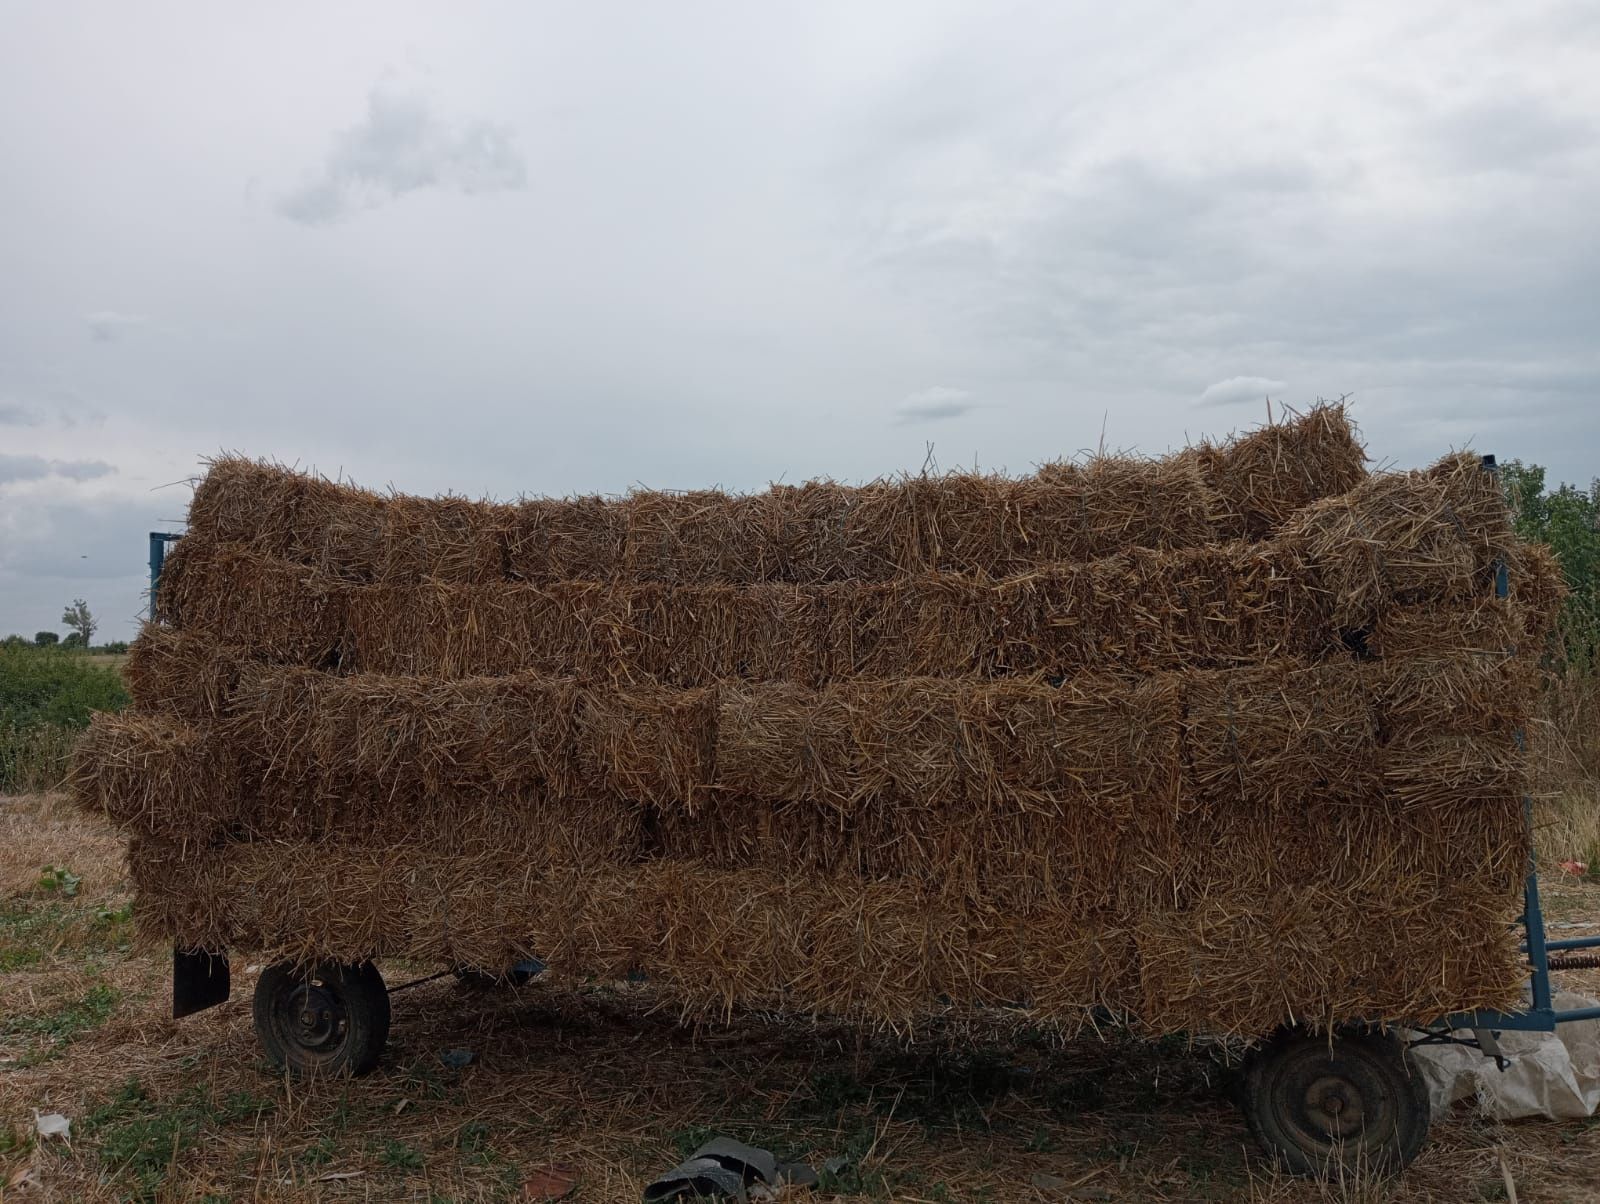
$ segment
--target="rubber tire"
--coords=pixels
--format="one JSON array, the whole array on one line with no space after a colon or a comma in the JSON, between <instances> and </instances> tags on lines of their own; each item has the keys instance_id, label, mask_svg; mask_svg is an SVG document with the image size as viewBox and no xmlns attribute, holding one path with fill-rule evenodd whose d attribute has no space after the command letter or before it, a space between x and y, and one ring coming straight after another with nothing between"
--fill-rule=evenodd
<instances>
[{"instance_id":1,"label":"rubber tire","mask_svg":"<svg viewBox=\"0 0 1600 1204\"><path fill-rule=\"evenodd\" d=\"M307 969L290 963L278 963L263 971L256 984L252 1010L255 1032L269 1061L277 1068L301 1078L367 1074L379 1064L387 1042L391 1019L390 999L379 971L370 961L354 965L323 963ZM314 984L343 1011L343 1031L337 1039L316 1050L300 1043L282 1014L284 999L308 982Z\"/></svg>"},{"instance_id":2,"label":"rubber tire","mask_svg":"<svg viewBox=\"0 0 1600 1204\"><path fill-rule=\"evenodd\" d=\"M1247 1127L1260 1146L1286 1170L1296 1175L1319 1176L1340 1165L1346 1171L1368 1171L1384 1176L1396 1174L1412 1162L1425 1144L1430 1124L1430 1103L1426 1085L1403 1046L1395 1038L1372 1030L1350 1029L1337 1030L1331 1039L1296 1029L1285 1029L1249 1056L1244 1068L1239 1102ZM1363 1111L1381 1111L1379 1096L1387 1096L1393 1115L1383 1125L1384 1131L1339 1141L1313 1133L1284 1112L1287 1075L1323 1070L1353 1086L1363 1084Z\"/></svg>"}]
</instances>

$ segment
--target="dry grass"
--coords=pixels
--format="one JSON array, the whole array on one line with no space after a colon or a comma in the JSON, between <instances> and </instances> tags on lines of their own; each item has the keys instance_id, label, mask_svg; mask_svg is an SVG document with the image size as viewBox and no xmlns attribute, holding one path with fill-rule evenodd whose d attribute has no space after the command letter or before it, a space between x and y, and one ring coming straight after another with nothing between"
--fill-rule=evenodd
<instances>
[{"instance_id":1,"label":"dry grass","mask_svg":"<svg viewBox=\"0 0 1600 1204\"><path fill-rule=\"evenodd\" d=\"M390 1054L376 1075L351 1083L288 1085L262 1070L247 1014L254 969L240 965L231 1003L177 1023L166 1018L168 962L119 949L119 935L96 917L126 902L119 843L107 828L48 798L0 799L0 876L7 916L48 917L39 960L0 978L0 1010L10 1026L0 1077L0 1184L31 1171L35 1186L5 1191L5 1200L516 1200L540 1169L562 1164L579 1168L578 1201L624 1202L706 1136L717 1131L816 1161L839 1154L855 1160L830 1186L795 1199L1032 1202L1075 1197L1031 1186L1040 1171L1110 1200L1413 1203L1503 1199L1502 1156L1523 1200L1535 1204L1600 1199L1600 1131L1591 1124L1488 1124L1461 1113L1439 1124L1420 1160L1396 1183L1288 1179L1262 1163L1227 1097L1229 1072L1211 1056L1178 1042L1083 1041L1062 1045L1039 1031L948 1027L924 1032L915 1046L841 1027L745 1014L729 1024L682 1025L644 988L599 987L478 994L440 982L397 996ZM37 1149L29 1137L33 1110L59 1110L74 1119L74 1144ZM1600 925L1600 887L1552 883L1552 895ZM69 865L83 882L72 899L39 888L42 864ZM478 1059L463 1072L444 1067L440 1052L470 1048ZM1572 985L1600 992L1600 974L1568 976ZM390 983L407 980L408 966L387 964Z\"/></svg>"}]
</instances>

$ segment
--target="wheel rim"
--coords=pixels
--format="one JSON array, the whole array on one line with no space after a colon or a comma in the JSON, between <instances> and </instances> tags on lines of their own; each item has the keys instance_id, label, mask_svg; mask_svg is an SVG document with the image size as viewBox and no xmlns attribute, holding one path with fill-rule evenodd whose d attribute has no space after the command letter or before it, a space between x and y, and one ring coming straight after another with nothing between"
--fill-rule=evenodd
<instances>
[{"instance_id":1,"label":"wheel rim","mask_svg":"<svg viewBox=\"0 0 1600 1204\"><path fill-rule=\"evenodd\" d=\"M295 981L286 981L274 997L271 1014L274 1029L291 1058L301 1064L323 1064L334 1060L344 1048L349 1030L347 1014L340 994L328 980L315 976Z\"/></svg>"},{"instance_id":2,"label":"wheel rim","mask_svg":"<svg viewBox=\"0 0 1600 1204\"><path fill-rule=\"evenodd\" d=\"M1387 1149L1398 1124L1398 1104L1373 1056L1360 1046L1337 1042L1331 1054L1326 1044L1310 1043L1283 1058L1274 1077L1271 1100L1287 1134L1302 1151L1323 1159L1341 1152L1379 1154Z\"/></svg>"}]
</instances>

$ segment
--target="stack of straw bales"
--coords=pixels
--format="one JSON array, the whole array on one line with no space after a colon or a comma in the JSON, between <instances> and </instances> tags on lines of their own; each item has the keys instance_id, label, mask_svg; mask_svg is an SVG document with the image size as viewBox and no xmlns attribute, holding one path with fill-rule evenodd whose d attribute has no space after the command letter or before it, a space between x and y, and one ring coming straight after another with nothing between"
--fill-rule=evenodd
<instances>
[{"instance_id":1,"label":"stack of straw bales","mask_svg":"<svg viewBox=\"0 0 1600 1204\"><path fill-rule=\"evenodd\" d=\"M1411 1018L1517 1002L1520 973L1510 922L1528 857L1521 802L1531 671L1560 589L1551 561L1514 540L1495 481L1468 455L1421 472L1370 474L1343 412L1327 406L1245 437L1160 458L1050 465L1030 477L922 476L849 488L824 481L742 497L713 492L493 503L386 496L240 458L212 464L127 669L135 708L93 724L74 770L77 797L127 830L141 925L159 941L293 958L403 956L492 969L533 954L573 978L646 972L692 1007L771 1006L906 1025L934 1007L1018 1006L1069 1030L1108 1010L1145 1031L1263 1032L1288 1019ZM1512 596L1494 597L1495 564L1510 567Z\"/></svg>"}]
</instances>

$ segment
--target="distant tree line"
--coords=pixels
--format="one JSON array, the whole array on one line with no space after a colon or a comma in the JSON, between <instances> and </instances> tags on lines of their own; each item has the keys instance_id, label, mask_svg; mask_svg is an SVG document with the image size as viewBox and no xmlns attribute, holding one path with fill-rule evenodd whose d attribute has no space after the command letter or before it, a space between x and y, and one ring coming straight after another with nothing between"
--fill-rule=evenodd
<instances>
[{"instance_id":1,"label":"distant tree line","mask_svg":"<svg viewBox=\"0 0 1600 1204\"><path fill-rule=\"evenodd\" d=\"M85 600L76 599L64 609L61 622L70 629L66 637L61 637L57 632L45 630L36 632L31 641L18 634L9 635L0 641L0 647L11 649L27 646L42 648L83 649L96 652L125 653L129 647L127 641L117 641L97 646L93 645L92 638L99 625Z\"/></svg>"}]
</instances>

